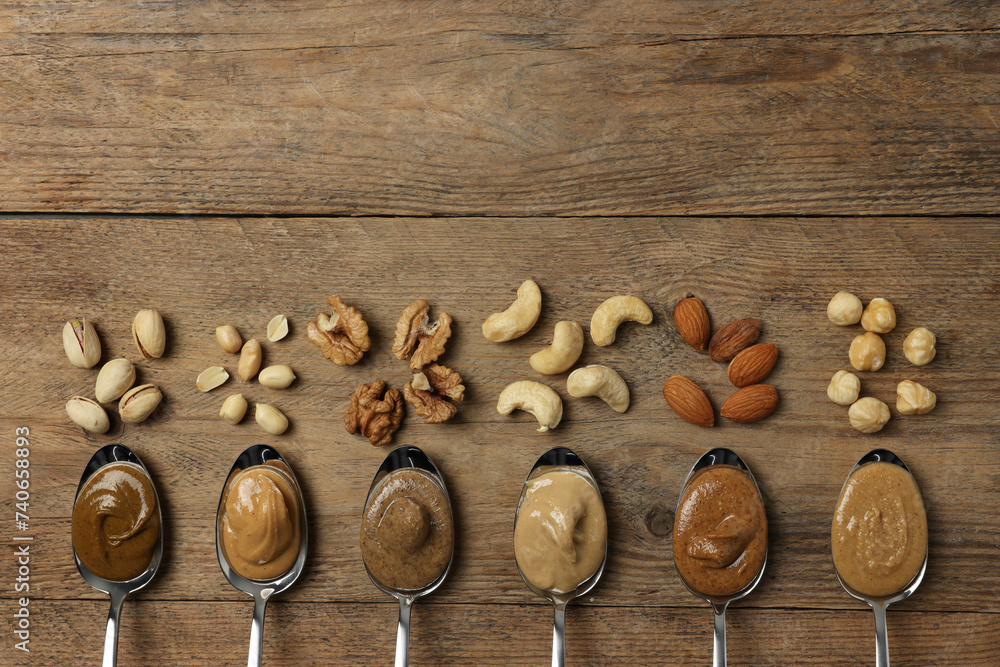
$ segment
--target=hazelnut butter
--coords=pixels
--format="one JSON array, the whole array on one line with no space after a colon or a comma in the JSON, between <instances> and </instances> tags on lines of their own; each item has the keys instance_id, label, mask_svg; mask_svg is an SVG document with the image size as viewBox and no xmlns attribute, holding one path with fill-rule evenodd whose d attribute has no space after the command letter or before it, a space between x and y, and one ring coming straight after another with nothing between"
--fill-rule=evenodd
<instances>
[{"instance_id":1,"label":"hazelnut butter","mask_svg":"<svg viewBox=\"0 0 1000 667\"><path fill-rule=\"evenodd\" d=\"M72 541L75 552L81 563L92 573L106 580L119 582L133 579L146 571L151 562L160 531L160 518L156 495L151 481L144 471L131 463L114 463L99 468L86 482L75 501L72 517Z\"/></svg>"},{"instance_id":2,"label":"hazelnut butter","mask_svg":"<svg viewBox=\"0 0 1000 667\"><path fill-rule=\"evenodd\" d=\"M384 587L399 590L418 590L431 584L445 571L452 557L454 538L453 518L448 501L443 491L431 476L416 468L404 468L393 471L379 482L365 508L361 526L360 545L364 562L371 576Z\"/></svg>"},{"instance_id":3,"label":"hazelnut butter","mask_svg":"<svg viewBox=\"0 0 1000 667\"><path fill-rule=\"evenodd\" d=\"M711 465L700 470L689 482L677 510L673 533L673 551L677 569L690 588L703 595L732 595L742 590L752 582L763 566L767 550L767 521L762 499L755 483L743 470L727 465Z\"/></svg>"},{"instance_id":4,"label":"hazelnut butter","mask_svg":"<svg viewBox=\"0 0 1000 667\"><path fill-rule=\"evenodd\" d=\"M535 588L556 593L570 593L597 572L606 554L607 533L606 513L599 492L592 482L582 475L571 470L556 468L529 481L516 520L514 535L515 556L520 572Z\"/></svg>"},{"instance_id":5,"label":"hazelnut butter","mask_svg":"<svg viewBox=\"0 0 1000 667\"><path fill-rule=\"evenodd\" d=\"M842 581L861 595L884 596L900 592L916 576L923 565L927 550L927 519L920 492L911 474L904 468L888 462L874 462L863 465L850 475L840 495L832 524L832 551L835 568Z\"/></svg>"},{"instance_id":6,"label":"hazelnut butter","mask_svg":"<svg viewBox=\"0 0 1000 667\"><path fill-rule=\"evenodd\" d=\"M299 496L293 482L276 467L266 464L247 468L234 476L228 485L224 502L225 512L220 519L224 553L229 565L244 578L255 580L269 580L279 577L291 569L298 556L301 538Z\"/></svg>"}]
</instances>

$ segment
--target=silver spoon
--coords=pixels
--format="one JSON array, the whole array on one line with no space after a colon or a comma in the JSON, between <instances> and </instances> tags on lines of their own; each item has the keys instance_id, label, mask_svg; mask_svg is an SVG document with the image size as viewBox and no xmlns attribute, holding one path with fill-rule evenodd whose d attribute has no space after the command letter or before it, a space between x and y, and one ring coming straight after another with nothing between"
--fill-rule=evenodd
<instances>
[{"instance_id":1,"label":"silver spoon","mask_svg":"<svg viewBox=\"0 0 1000 667\"><path fill-rule=\"evenodd\" d=\"M925 575L929 553L925 550L925 558L919 571L903 590L892 595L882 596L867 596L858 592L842 580L834 567L838 581L849 595L867 604L872 608L875 617L876 651L876 667L889 667L888 641L886 615L886 610L889 605L906 599L917 589ZM909 472L903 461L890 451L883 449L875 449L862 457L852 469L845 480L844 486L857 469L868 463L879 462L884 462L899 466Z\"/></svg>"},{"instance_id":2,"label":"silver spoon","mask_svg":"<svg viewBox=\"0 0 1000 667\"><path fill-rule=\"evenodd\" d=\"M566 607L572 599L586 594L596 585L602 574L607 560L607 544L605 540L605 553L600 565L594 574L582 582L575 590L565 593L556 593L536 587L524 574L518 564L518 572L527 587L537 595L548 599L553 603L554 609L553 641L552 646L552 667L565 667L565 619ZM529 481L556 468L569 469L580 474L592 484L600 497L600 490L592 473L582 459L570 449L563 447L556 447L546 452L535 462L525 480L518 502L515 518L515 525L528 489Z\"/></svg>"},{"instance_id":3,"label":"silver spoon","mask_svg":"<svg viewBox=\"0 0 1000 667\"><path fill-rule=\"evenodd\" d=\"M395 658L395 667L406 667L408 663L409 630L411 609L415 600L430 593L439 587L446 577L452 564L454 553L454 540L452 546L452 553L446 566L439 576L428 585L416 590L405 590L392 588L382 584L371 572L365 563L365 568L372 582L382 591L398 599L400 605L397 634ZM443 477L426 454L417 447L404 445L393 450L382 463L374 477L363 506L367 508L370 500L383 479L396 470L411 468L422 470L432 478L441 490L446 500L449 513L451 512L451 503Z\"/></svg>"},{"instance_id":4,"label":"silver spoon","mask_svg":"<svg viewBox=\"0 0 1000 667\"><path fill-rule=\"evenodd\" d=\"M235 588L253 597L254 603L247 667L260 667L262 660L263 630L266 605L271 597L286 590L297 580L304 567L307 551L307 524L305 506L298 482L289 465L273 447L260 444L249 447L241 453L231 468L223 486L217 513L216 530L217 557L224 575ZM299 510L300 534L299 552L297 558L289 570L277 578L266 580L254 580L243 577L230 566L223 548L222 523L229 485L234 476L248 468L265 464L285 474L296 492Z\"/></svg>"},{"instance_id":5,"label":"silver spoon","mask_svg":"<svg viewBox=\"0 0 1000 667\"><path fill-rule=\"evenodd\" d=\"M128 581L116 582L107 580L94 574L80 561L74 544L74 558L79 571L88 584L98 590L109 594L111 603L106 628L102 667L114 667L117 663L117 647L121 608L126 597L147 585L153 578L161 562L163 542L163 524L159 501L157 497L157 511L160 518L160 528L149 566L142 574ZM74 505L86 483L92 475L105 466L117 463L127 463L139 469L149 480L155 494L155 486L148 471L137 456L128 448L120 444L110 444L101 448L92 456L83 473L74 500Z\"/></svg>"},{"instance_id":6,"label":"silver spoon","mask_svg":"<svg viewBox=\"0 0 1000 667\"><path fill-rule=\"evenodd\" d=\"M707 595L692 588L684 578L682 573L678 570L678 574L685 586L692 594L711 603L714 615L713 667L727 667L725 613L729 604L746 596L754 589L761 579L767 563L767 548L759 571L752 581L741 590L729 595ZM753 474L741 458L734 452L726 448L715 448L702 455L693 466L684 481L675 510L675 521L682 500L690 483L697 472L706 467L716 465L724 465L737 468L745 473L755 485L758 495L762 496Z\"/></svg>"}]
</instances>

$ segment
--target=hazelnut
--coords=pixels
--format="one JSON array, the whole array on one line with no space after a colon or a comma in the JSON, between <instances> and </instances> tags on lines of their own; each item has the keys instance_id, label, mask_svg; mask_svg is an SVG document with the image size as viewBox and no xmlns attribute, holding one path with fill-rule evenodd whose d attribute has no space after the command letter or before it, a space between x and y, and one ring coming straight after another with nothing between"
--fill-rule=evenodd
<instances>
[{"instance_id":1,"label":"hazelnut","mask_svg":"<svg viewBox=\"0 0 1000 667\"><path fill-rule=\"evenodd\" d=\"M898 383L897 390L897 409L901 414L910 415L917 415L929 413L936 405L936 395L921 384L907 380Z\"/></svg>"},{"instance_id":2,"label":"hazelnut","mask_svg":"<svg viewBox=\"0 0 1000 667\"><path fill-rule=\"evenodd\" d=\"M860 381L858 377L852 373L842 370L834 375L827 389L827 394L831 401L840 405L850 405L857 401L860 389Z\"/></svg>"},{"instance_id":3,"label":"hazelnut","mask_svg":"<svg viewBox=\"0 0 1000 667\"><path fill-rule=\"evenodd\" d=\"M828 318L836 325L841 326L856 324L862 318L863 306L861 300L852 293L840 291L829 302L827 309Z\"/></svg>"},{"instance_id":4,"label":"hazelnut","mask_svg":"<svg viewBox=\"0 0 1000 667\"><path fill-rule=\"evenodd\" d=\"M896 315L892 304L887 300L883 298L874 298L864 310L861 319L861 324L867 331L882 334L890 332L896 325Z\"/></svg>"},{"instance_id":5,"label":"hazelnut","mask_svg":"<svg viewBox=\"0 0 1000 667\"><path fill-rule=\"evenodd\" d=\"M852 341L849 351L850 364L857 370L876 371L882 367L886 357L886 350L884 342L876 333L868 332L858 336Z\"/></svg>"},{"instance_id":6,"label":"hazelnut","mask_svg":"<svg viewBox=\"0 0 1000 667\"><path fill-rule=\"evenodd\" d=\"M851 425L857 430L864 433L874 433L881 430L890 418L889 408L884 402L872 397L864 397L855 402L849 409L849 417Z\"/></svg>"},{"instance_id":7,"label":"hazelnut","mask_svg":"<svg viewBox=\"0 0 1000 667\"><path fill-rule=\"evenodd\" d=\"M925 365L932 361L936 354L936 337L934 333L923 327L918 327L909 333L905 339L903 344L904 354L908 361L913 364L919 366Z\"/></svg>"}]
</instances>

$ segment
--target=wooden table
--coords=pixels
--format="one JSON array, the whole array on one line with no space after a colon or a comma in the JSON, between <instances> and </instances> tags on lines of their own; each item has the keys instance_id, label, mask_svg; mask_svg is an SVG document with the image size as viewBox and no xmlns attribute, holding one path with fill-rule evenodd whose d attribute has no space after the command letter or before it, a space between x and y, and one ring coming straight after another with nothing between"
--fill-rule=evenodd
<instances>
[{"instance_id":1,"label":"wooden table","mask_svg":"<svg viewBox=\"0 0 1000 667\"><path fill-rule=\"evenodd\" d=\"M525 589L513 566L512 520L521 481L535 458L551 446L571 446L589 462L602 485L610 523L609 561L599 587L569 609L570 664L708 664L711 652L711 612L684 589L672 565L670 533L679 485L695 458L711 446L732 446L749 462L764 489L771 531L768 570L758 589L729 613L729 654L732 665L872 664L873 615L838 586L829 556L829 525L840 485L856 459L874 447L890 447L906 460L922 489L930 524L930 563L922 588L888 614L893 665L1000 665L1000 473L1000 344L1000 227L998 223L999 11L992 3L920 1L880 11L867 2L498 2L246 2L9 0L0 4L0 434L2 665L98 664L107 602L75 572L68 529L73 495L86 460L103 443L123 442L143 457L159 488L168 539L162 568L151 585L125 604L120 650L123 665L237 665L245 663L251 603L222 577L214 556L213 523L223 476L242 448L263 441L279 446L302 480L310 517L310 559L302 580L268 607L265 665L367 665L391 663L396 608L367 581L358 547L359 515L368 483L386 452L343 430L342 415L354 386L380 377L400 388L410 373L390 352L394 325L405 304L420 296L456 320L444 362L464 375L469 394L452 423L429 426L409 411L394 442L422 446L445 472L455 506L458 540L454 567L443 587L415 608L411 648L414 664L543 665L549 658L551 609ZM782 352L770 380L782 394L778 411L761 423L697 428L672 415L660 393L669 374L686 374L706 389L717 410L732 390L721 366L685 345L671 323L672 306L689 292L705 300L715 325L752 315ZM894 404L897 381L917 379L938 393L938 407L926 417L894 417L878 435L859 434L824 391L859 329L834 327L825 316L826 302L840 289L891 299L899 316L885 369L862 374L863 392ZM599 302L619 292L640 295L655 311L652 326L625 325L613 347L586 346L581 361L616 368L630 385L633 406L621 416L596 399L570 399L562 376L538 377L526 363L563 318L585 325ZM73 368L61 350L64 320L81 315L96 323L107 359L123 355L137 362L139 381L160 385L166 400L149 421L92 438L69 421L62 407L73 394L92 395L96 371ZM195 376L208 365L237 366L214 342L214 327L227 322L257 338L277 312L292 322L287 340L265 344L266 363L289 363L300 378L283 393L233 380L207 395L195 389ZM336 368L305 338L305 328L331 293L360 308L372 328L372 350L357 367ZM530 414L497 415L494 401L506 383L539 379L563 394L566 417L554 433L537 434ZM530 276L543 288L544 313L527 336L503 345L486 342L478 328ZM234 428L216 416L223 398L233 391L281 407L293 424L283 437L266 436L249 417ZM145 306L161 310L170 340L163 359L140 362L129 333L132 317ZM30 654L15 650L18 567L14 537L30 537ZM15 436L29 428L31 485L28 530L15 528ZM902 339L917 325L938 333L938 357L927 367L912 368L901 355Z\"/></svg>"}]
</instances>

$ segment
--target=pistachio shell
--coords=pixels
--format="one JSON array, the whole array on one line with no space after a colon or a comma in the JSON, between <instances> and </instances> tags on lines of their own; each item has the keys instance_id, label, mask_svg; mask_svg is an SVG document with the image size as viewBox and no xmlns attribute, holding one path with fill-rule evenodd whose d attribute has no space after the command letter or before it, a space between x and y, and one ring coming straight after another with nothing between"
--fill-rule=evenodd
<instances>
[{"instance_id":1,"label":"pistachio shell","mask_svg":"<svg viewBox=\"0 0 1000 667\"><path fill-rule=\"evenodd\" d=\"M255 411L255 419L264 431L273 435L280 435L286 431L289 424L287 418L278 410L272 406L267 404L257 404Z\"/></svg>"},{"instance_id":2,"label":"pistachio shell","mask_svg":"<svg viewBox=\"0 0 1000 667\"><path fill-rule=\"evenodd\" d=\"M243 344L242 339L237 329L232 325L222 325L216 328L216 338L221 348L227 353L234 354L239 352Z\"/></svg>"},{"instance_id":3,"label":"pistachio shell","mask_svg":"<svg viewBox=\"0 0 1000 667\"><path fill-rule=\"evenodd\" d=\"M258 376L259 383L267 387L277 389L282 389L288 387L296 378L292 369L286 365L274 365L261 370Z\"/></svg>"},{"instance_id":4,"label":"pistachio shell","mask_svg":"<svg viewBox=\"0 0 1000 667\"><path fill-rule=\"evenodd\" d=\"M248 406L246 401L242 394L232 394L224 402L220 411L220 417L229 423L234 425L240 422L245 415Z\"/></svg>"},{"instance_id":5,"label":"pistachio shell","mask_svg":"<svg viewBox=\"0 0 1000 667\"><path fill-rule=\"evenodd\" d=\"M138 349L144 358L161 358L165 348L165 329L162 318L157 310L145 309L139 311L133 321L132 330L134 340Z\"/></svg>"},{"instance_id":6,"label":"pistachio shell","mask_svg":"<svg viewBox=\"0 0 1000 667\"><path fill-rule=\"evenodd\" d=\"M119 412L123 422L132 423L140 423L150 416L162 400L162 394L156 386L151 384L137 386L124 394L119 403Z\"/></svg>"},{"instance_id":7,"label":"pistachio shell","mask_svg":"<svg viewBox=\"0 0 1000 667\"><path fill-rule=\"evenodd\" d=\"M95 434L102 434L108 431L110 427L109 417L101 405L89 398L75 396L66 403L66 412L72 421L86 430Z\"/></svg>"},{"instance_id":8,"label":"pistachio shell","mask_svg":"<svg viewBox=\"0 0 1000 667\"><path fill-rule=\"evenodd\" d=\"M101 345L95 329L87 319L81 320L70 320L64 326L62 334L64 349L70 362L76 367L89 369L98 363L101 357Z\"/></svg>"},{"instance_id":9,"label":"pistachio shell","mask_svg":"<svg viewBox=\"0 0 1000 667\"><path fill-rule=\"evenodd\" d=\"M104 403L117 400L134 384L136 376L134 367L130 361L124 358L116 358L106 363L101 369L96 380L95 391L96 400L100 403Z\"/></svg>"}]
</instances>

